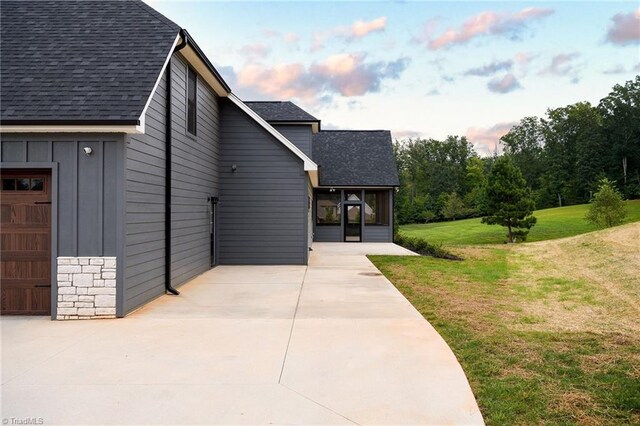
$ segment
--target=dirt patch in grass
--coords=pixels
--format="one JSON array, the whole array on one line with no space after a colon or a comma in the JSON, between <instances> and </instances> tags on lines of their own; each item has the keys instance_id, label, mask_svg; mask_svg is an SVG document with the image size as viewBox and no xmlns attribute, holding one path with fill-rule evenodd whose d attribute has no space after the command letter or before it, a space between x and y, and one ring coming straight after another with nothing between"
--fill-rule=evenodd
<instances>
[{"instance_id":1,"label":"dirt patch in grass","mask_svg":"<svg viewBox=\"0 0 640 426\"><path fill-rule=\"evenodd\" d=\"M370 257L376 265L432 324L450 345L467 374L487 424L572 424L589 425L634 424L640 421L640 258L638 247L640 239L640 222L609 230L566 239L521 245L459 247L454 249L467 260L458 262L429 258Z\"/></svg>"}]
</instances>

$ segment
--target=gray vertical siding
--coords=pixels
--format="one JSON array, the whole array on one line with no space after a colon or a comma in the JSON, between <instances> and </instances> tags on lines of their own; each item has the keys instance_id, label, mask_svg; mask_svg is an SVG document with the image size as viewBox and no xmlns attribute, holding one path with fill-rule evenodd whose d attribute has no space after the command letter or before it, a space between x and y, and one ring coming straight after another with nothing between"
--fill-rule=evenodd
<instances>
[{"instance_id":1,"label":"gray vertical siding","mask_svg":"<svg viewBox=\"0 0 640 426\"><path fill-rule=\"evenodd\" d=\"M58 223L57 256L116 256L117 248L113 218L122 213L117 211L116 198L118 191L122 191L113 177L117 174L118 166L123 160L123 136L114 134L0 134L0 153L2 163L58 163ZM92 155L86 156L83 147L91 147L93 151Z\"/></svg>"},{"instance_id":2,"label":"gray vertical siding","mask_svg":"<svg viewBox=\"0 0 640 426\"><path fill-rule=\"evenodd\" d=\"M300 125L288 124L286 125L274 125L273 127L290 141L311 159L312 156L312 125Z\"/></svg>"},{"instance_id":3,"label":"gray vertical siding","mask_svg":"<svg viewBox=\"0 0 640 426\"><path fill-rule=\"evenodd\" d=\"M178 286L210 268L210 242L207 197L218 196L219 126L219 112L217 96L202 80L198 81L197 137L186 133L186 63L176 54L172 59L172 209L171 282L173 286ZM126 177L127 184L126 251L125 296L124 301L125 313L164 293L165 279L165 223L165 173L166 151L165 124L167 83L164 75L153 97L146 116L146 134L130 136L128 143Z\"/></svg>"},{"instance_id":4,"label":"gray vertical siding","mask_svg":"<svg viewBox=\"0 0 640 426\"><path fill-rule=\"evenodd\" d=\"M230 102L224 100L222 110L220 179L221 186L219 210L220 217L219 258L221 264L306 264L308 251L306 240L307 203L306 174L303 168L303 162L264 129L260 127ZM234 164L238 167L235 173L231 171Z\"/></svg>"}]
</instances>

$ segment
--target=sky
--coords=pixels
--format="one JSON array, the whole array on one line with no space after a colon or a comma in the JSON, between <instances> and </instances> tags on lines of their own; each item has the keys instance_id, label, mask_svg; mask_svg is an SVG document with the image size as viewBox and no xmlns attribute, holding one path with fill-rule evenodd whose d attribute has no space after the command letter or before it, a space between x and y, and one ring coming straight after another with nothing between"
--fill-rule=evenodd
<instances>
[{"instance_id":1,"label":"sky","mask_svg":"<svg viewBox=\"0 0 640 426\"><path fill-rule=\"evenodd\" d=\"M586 100L594 104L607 95L615 84L622 84L640 73L640 2L539 2L464 2L456 1L332 2L282 1L274 2L145 0L149 4L189 32L237 95L244 100L291 100L321 120L323 129L390 129L394 138L443 138L449 135L466 135L480 154L493 153L500 137L524 116L544 116L546 110Z\"/></svg>"}]
</instances>

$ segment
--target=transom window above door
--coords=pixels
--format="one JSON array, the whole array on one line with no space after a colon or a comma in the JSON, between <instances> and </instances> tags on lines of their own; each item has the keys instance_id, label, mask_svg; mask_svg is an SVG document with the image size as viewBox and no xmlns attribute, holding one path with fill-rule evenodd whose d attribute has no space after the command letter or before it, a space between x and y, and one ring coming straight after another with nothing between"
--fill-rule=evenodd
<instances>
[{"instance_id":1,"label":"transom window above door","mask_svg":"<svg viewBox=\"0 0 640 426\"><path fill-rule=\"evenodd\" d=\"M361 191L345 191L344 194L344 200L347 201L361 201Z\"/></svg>"}]
</instances>

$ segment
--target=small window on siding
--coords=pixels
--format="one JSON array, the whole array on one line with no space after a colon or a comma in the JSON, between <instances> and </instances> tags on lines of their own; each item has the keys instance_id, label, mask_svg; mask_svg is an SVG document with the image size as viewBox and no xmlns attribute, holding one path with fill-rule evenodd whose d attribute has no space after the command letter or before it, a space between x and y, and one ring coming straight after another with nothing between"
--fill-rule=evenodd
<instances>
[{"instance_id":1,"label":"small window on siding","mask_svg":"<svg viewBox=\"0 0 640 426\"><path fill-rule=\"evenodd\" d=\"M191 134L196 136L197 108L197 77L195 71L188 67L187 90L187 131Z\"/></svg>"}]
</instances>

